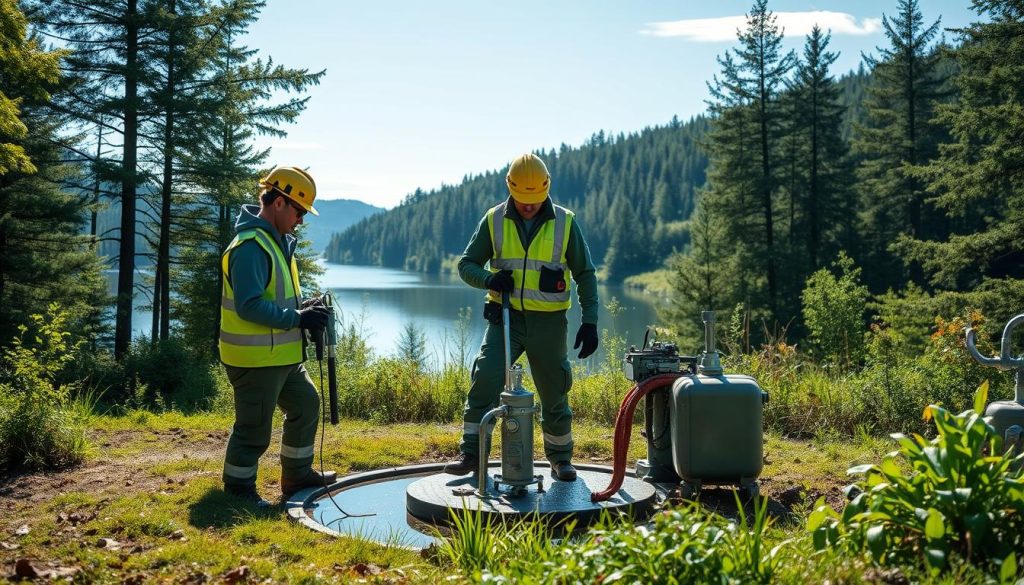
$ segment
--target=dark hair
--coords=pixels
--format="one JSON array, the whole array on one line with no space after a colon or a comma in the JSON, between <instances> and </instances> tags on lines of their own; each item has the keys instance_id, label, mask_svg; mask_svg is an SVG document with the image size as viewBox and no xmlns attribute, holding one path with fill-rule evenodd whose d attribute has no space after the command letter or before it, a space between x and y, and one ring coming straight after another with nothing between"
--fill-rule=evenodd
<instances>
[{"instance_id":1,"label":"dark hair","mask_svg":"<svg viewBox=\"0 0 1024 585\"><path fill-rule=\"evenodd\" d=\"M265 206L269 206L279 197L283 197L282 193L277 190L273 188L268 188L259 196L261 203Z\"/></svg>"}]
</instances>

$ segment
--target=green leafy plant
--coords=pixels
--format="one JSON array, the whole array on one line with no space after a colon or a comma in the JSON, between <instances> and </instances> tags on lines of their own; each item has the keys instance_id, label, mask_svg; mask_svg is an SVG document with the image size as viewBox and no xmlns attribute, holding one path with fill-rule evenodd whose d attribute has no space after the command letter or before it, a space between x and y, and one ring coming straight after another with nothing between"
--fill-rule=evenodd
<instances>
[{"instance_id":1,"label":"green leafy plant","mask_svg":"<svg viewBox=\"0 0 1024 585\"><path fill-rule=\"evenodd\" d=\"M948 569L954 557L976 562L988 562L1003 571L1017 572L1015 551L1024 550L1024 481L1021 469L1024 456L1003 452L1002 440L982 416L988 393L988 385L984 382L975 394L974 409L955 415L934 404L925 409L925 417L934 423L938 435L930 441L919 435L893 434L900 448L885 456L880 464L859 465L848 470L850 474L863 475L863 479L846 488L853 498L840 515L820 499L808 520L807 528L812 534L816 548L843 547L868 554L873 561L886 565L919 561L936 573Z\"/></svg>"},{"instance_id":2,"label":"green leafy plant","mask_svg":"<svg viewBox=\"0 0 1024 585\"><path fill-rule=\"evenodd\" d=\"M832 270L822 268L808 278L802 294L803 314L815 354L823 360L844 369L861 362L864 356L864 306L868 296L868 289L860 283L860 270L844 252L840 252L838 258L832 265Z\"/></svg>"},{"instance_id":3,"label":"green leafy plant","mask_svg":"<svg viewBox=\"0 0 1024 585\"><path fill-rule=\"evenodd\" d=\"M0 467L37 469L61 467L82 461L89 447L84 432L83 417L88 416L80 403L74 406L69 399L74 385L61 382L63 372L79 351L82 343L73 343L66 329L69 313L56 304L51 304L46 315L31 315L31 325L22 325L10 348L5 348L0 363Z\"/></svg>"}]
</instances>

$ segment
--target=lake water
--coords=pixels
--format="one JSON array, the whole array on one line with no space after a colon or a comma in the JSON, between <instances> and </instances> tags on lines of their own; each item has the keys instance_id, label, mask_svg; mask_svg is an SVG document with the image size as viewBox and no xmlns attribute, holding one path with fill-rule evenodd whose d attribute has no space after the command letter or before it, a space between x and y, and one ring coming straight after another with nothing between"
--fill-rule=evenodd
<instances>
[{"instance_id":1,"label":"lake water","mask_svg":"<svg viewBox=\"0 0 1024 585\"><path fill-rule=\"evenodd\" d=\"M429 275L385 268L324 263L325 274L320 277L320 286L333 292L340 308L343 324L360 323L377 355L393 355L406 324L413 323L425 334L427 341L428 364L436 365L447 360L457 350L455 341L460 309L470 308L467 349L470 359L475 355L486 327L482 314L485 292L466 285L457 275ZM640 345L647 326L657 323L656 308L659 299L619 286L599 285L600 306L598 330L608 329L625 338L628 343ZM132 319L136 334L148 334L151 326L151 312L137 308ZM580 319L580 310L573 293L573 307L569 311L568 340L571 348ZM614 296L622 307L613 318L605 306ZM602 347L591 360L603 360ZM116 286L116 272L111 279Z\"/></svg>"}]
</instances>

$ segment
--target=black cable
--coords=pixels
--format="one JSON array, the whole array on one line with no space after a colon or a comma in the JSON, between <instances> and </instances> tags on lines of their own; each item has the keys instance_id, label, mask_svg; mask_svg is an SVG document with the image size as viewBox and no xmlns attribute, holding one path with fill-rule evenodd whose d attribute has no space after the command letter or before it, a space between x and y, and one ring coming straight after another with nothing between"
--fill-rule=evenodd
<instances>
[{"instance_id":1,"label":"black cable","mask_svg":"<svg viewBox=\"0 0 1024 585\"><path fill-rule=\"evenodd\" d=\"M320 385L319 389L320 395L321 414L320 427L321 434L319 451L320 471L324 489L326 490L327 496L335 508L343 515L323 525L327 527L337 522L354 517L366 517L375 516L377 513L357 514L347 513L335 500L327 482L324 472L325 467L324 465L323 456L325 437L325 423L326 415L324 395L323 360L318 358Z\"/></svg>"}]
</instances>

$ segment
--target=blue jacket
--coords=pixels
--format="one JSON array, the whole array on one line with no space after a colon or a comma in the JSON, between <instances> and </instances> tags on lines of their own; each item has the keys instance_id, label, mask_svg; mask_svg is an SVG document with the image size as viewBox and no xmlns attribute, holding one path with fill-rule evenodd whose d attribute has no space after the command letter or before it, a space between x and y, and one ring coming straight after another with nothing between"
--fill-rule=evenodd
<instances>
[{"instance_id":1,"label":"blue jacket","mask_svg":"<svg viewBox=\"0 0 1024 585\"><path fill-rule=\"evenodd\" d=\"M270 280L271 260L256 241L249 240L232 250L228 261L229 271L228 277L235 295L236 310L241 318L254 323L280 329L289 329L299 326L299 313L293 309L279 307L273 302L263 299L263 293ZM262 229L280 245L287 262L294 255L298 240L290 234L281 235L265 220L257 215L260 209L258 205L247 204L242 206L235 225L235 233L254 228Z\"/></svg>"}]
</instances>

